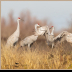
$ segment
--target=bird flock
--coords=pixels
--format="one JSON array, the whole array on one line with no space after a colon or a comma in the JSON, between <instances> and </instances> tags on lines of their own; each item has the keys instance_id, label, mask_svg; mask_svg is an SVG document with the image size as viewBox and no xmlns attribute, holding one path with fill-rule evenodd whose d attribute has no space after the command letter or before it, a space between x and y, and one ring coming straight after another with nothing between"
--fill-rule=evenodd
<instances>
[{"instance_id":1,"label":"bird flock","mask_svg":"<svg viewBox=\"0 0 72 72\"><path fill-rule=\"evenodd\" d=\"M37 40L38 36L45 36L47 45L49 46L50 44L52 47L52 48L59 43L60 43L66 40L67 42L72 43L72 33L70 33L66 31L61 32L58 36L54 37L54 26L51 26L50 29L47 25L43 26L38 25L40 24L35 24L35 28L34 35L28 36L22 40L20 42L20 47L22 47L26 45L28 45L29 50L30 48L32 43L33 43ZM23 20L19 18L21 17L18 17L17 22L17 29L16 30L7 40L6 46L12 47L15 46L19 39L20 32L19 21L19 20ZM51 33L50 31L51 28Z\"/></svg>"}]
</instances>

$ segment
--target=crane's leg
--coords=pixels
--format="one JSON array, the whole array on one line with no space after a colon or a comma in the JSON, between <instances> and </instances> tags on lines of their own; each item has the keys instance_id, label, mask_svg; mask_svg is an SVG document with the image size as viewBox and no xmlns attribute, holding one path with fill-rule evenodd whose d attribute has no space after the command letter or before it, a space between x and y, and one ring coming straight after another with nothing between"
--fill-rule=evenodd
<instances>
[{"instance_id":1,"label":"crane's leg","mask_svg":"<svg viewBox=\"0 0 72 72\"><path fill-rule=\"evenodd\" d=\"M54 43L52 43L52 49L54 47Z\"/></svg>"},{"instance_id":2,"label":"crane's leg","mask_svg":"<svg viewBox=\"0 0 72 72\"><path fill-rule=\"evenodd\" d=\"M28 44L28 47L30 51L30 44Z\"/></svg>"}]
</instances>

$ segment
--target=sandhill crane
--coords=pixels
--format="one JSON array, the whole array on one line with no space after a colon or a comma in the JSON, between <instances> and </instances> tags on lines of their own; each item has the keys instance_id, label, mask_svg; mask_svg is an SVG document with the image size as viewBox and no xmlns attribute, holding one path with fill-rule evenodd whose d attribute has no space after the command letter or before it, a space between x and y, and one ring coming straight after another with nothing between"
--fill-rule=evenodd
<instances>
[{"instance_id":1,"label":"sandhill crane","mask_svg":"<svg viewBox=\"0 0 72 72\"><path fill-rule=\"evenodd\" d=\"M51 43L52 45L52 49L55 43L56 44L57 44L62 42L66 40L68 42L72 43L72 33L70 33L66 31L61 32L58 36L54 37L53 31L54 33L54 27L53 26L49 29L52 29L51 35L50 33L46 33L46 37L48 45Z\"/></svg>"},{"instance_id":2,"label":"sandhill crane","mask_svg":"<svg viewBox=\"0 0 72 72\"><path fill-rule=\"evenodd\" d=\"M20 42L20 46L23 47L23 46L28 45L28 48L30 48L31 44L35 42L37 40L38 36L39 35L34 35L36 34L29 36L24 39ZM37 27L41 25L37 24L35 24L35 31L37 31Z\"/></svg>"},{"instance_id":3,"label":"sandhill crane","mask_svg":"<svg viewBox=\"0 0 72 72\"><path fill-rule=\"evenodd\" d=\"M22 47L26 45L28 45L28 48L30 48L31 44L35 42L37 40L38 36L39 35L35 36L37 35L32 35L30 36L29 36L24 39L20 42L20 46Z\"/></svg>"},{"instance_id":4,"label":"sandhill crane","mask_svg":"<svg viewBox=\"0 0 72 72\"><path fill-rule=\"evenodd\" d=\"M54 32L54 27L53 26L50 28L46 28L48 29L45 34L47 40L47 44L50 45L52 45L52 49L54 45L54 35L53 30ZM52 32L50 33L49 29L52 29Z\"/></svg>"},{"instance_id":5,"label":"sandhill crane","mask_svg":"<svg viewBox=\"0 0 72 72\"><path fill-rule=\"evenodd\" d=\"M35 35L44 35L44 34L46 31L48 27L49 26L42 26L42 28L39 24L35 24ZM39 28L36 27L39 26Z\"/></svg>"},{"instance_id":6,"label":"sandhill crane","mask_svg":"<svg viewBox=\"0 0 72 72\"><path fill-rule=\"evenodd\" d=\"M16 30L7 40L6 46L11 46L11 47L15 45L17 42L19 38L20 32L19 23L20 17L18 17L17 21L18 25L17 23L17 29Z\"/></svg>"},{"instance_id":7,"label":"sandhill crane","mask_svg":"<svg viewBox=\"0 0 72 72\"><path fill-rule=\"evenodd\" d=\"M68 31L64 31L62 32L57 36L54 38L54 42L57 44L62 42L66 40L67 42L72 43L72 33L66 32Z\"/></svg>"}]
</instances>

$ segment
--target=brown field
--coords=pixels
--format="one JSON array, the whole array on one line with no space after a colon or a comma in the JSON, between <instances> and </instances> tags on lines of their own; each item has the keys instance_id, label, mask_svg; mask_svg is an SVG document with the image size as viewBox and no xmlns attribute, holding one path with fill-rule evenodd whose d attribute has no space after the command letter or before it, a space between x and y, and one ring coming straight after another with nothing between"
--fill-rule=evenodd
<instances>
[{"instance_id":1,"label":"brown field","mask_svg":"<svg viewBox=\"0 0 72 72\"><path fill-rule=\"evenodd\" d=\"M29 11L25 12L28 14L25 14L22 12L21 11L20 18L26 19L24 18L28 19L24 22L20 21L20 36L19 40L17 44L14 48L9 48L5 47L6 42L8 37L15 31L17 26L17 22L15 20L14 22L13 14L11 11L9 15L8 25L6 27L6 23L7 23L5 18L3 16L1 19L1 69L72 69L72 44L71 44L67 42L66 41L62 43L57 45L56 47L52 49L52 48L46 45L46 41L44 36L39 36L37 40L32 46L30 50L29 51L27 46L26 46L22 48L20 48L17 52L18 47L19 49L19 44L20 40L24 39L27 36L34 34L33 32L34 26L35 23L39 23L42 26L47 24L47 20L46 19L44 20L39 20L35 18L37 17L33 17L31 16ZM59 32L56 33L55 31L55 36L59 34L61 31L66 30L72 33L72 26L71 26L67 29L63 29ZM49 24L47 25L49 26L54 25L51 23Z\"/></svg>"}]
</instances>

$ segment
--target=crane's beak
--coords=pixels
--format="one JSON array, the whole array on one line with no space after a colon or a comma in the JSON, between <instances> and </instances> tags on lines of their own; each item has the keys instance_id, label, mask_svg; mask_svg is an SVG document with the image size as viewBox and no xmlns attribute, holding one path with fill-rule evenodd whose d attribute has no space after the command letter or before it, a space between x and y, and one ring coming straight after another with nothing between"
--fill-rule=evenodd
<instances>
[{"instance_id":1,"label":"crane's beak","mask_svg":"<svg viewBox=\"0 0 72 72\"><path fill-rule=\"evenodd\" d=\"M40 24L39 26L41 27Z\"/></svg>"},{"instance_id":2,"label":"crane's beak","mask_svg":"<svg viewBox=\"0 0 72 72\"><path fill-rule=\"evenodd\" d=\"M25 21L23 19L20 20Z\"/></svg>"}]
</instances>

